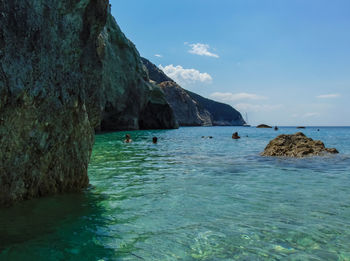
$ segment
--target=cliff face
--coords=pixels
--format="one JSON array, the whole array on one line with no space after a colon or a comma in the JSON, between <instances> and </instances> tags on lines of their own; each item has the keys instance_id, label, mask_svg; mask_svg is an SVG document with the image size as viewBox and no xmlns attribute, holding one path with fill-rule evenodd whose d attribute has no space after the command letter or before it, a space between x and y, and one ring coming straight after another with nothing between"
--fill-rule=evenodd
<instances>
[{"instance_id":1,"label":"cliff face","mask_svg":"<svg viewBox=\"0 0 350 261\"><path fill-rule=\"evenodd\" d=\"M146 66L150 79L161 87L165 94L167 100L174 111L176 118L181 126L241 126L245 124L242 115L236 110L229 105L217 102L203 97L199 95L181 88L178 84L171 79L162 71L156 66L145 58L142 58L142 62Z\"/></svg>"},{"instance_id":2,"label":"cliff face","mask_svg":"<svg viewBox=\"0 0 350 261\"><path fill-rule=\"evenodd\" d=\"M187 91L180 87L179 85L172 81L167 81L159 84L165 94L166 98L173 109L175 116L177 120L181 126L212 126L212 118L210 113L205 109L188 94Z\"/></svg>"},{"instance_id":3,"label":"cliff face","mask_svg":"<svg viewBox=\"0 0 350 261\"><path fill-rule=\"evenodd\" d=\"M158 84L162 83L163 82L172 82L174 81L170 78L161 70L155 65L148 60L142 57L142 62L147 69L148 74L150 79Z\"/></svg>"},{"instance_id":4,"label":"cliff face","mask_svg":"<svg viewBox=\"0 0 350 261\"><path fill-rule=\"evenodd\" d=\"M245 124L245 122L240 112L239 112L232 107L232 106L214 101L203 97L199 95L189 91L186 91L190 97L204 108L211 114L212 120L212 125L217 126L241 126Z\"/></svg>"},{"instance_id":5,"label":"cliff face","mask_svg":"<svg viewBox=\"0 0 350 261\"><path fill-rule=\"evenodd\" d=\"M177 127L176 121L170 106L167 102L159 87L149 83L149 79L141 60L140 56L133 43L127 39L120 29L113 17L110 14L107 19L107 23L98 41L101 47L99 53L103 61L102 90L101 100L100 102L102 110L101 125L96 129L104 131L132 129L164 129Z\"/></svg>"},{"instance_id":6,"label":"cliff face","mask_svg":"<svg viewBox=\"0 0 350 261\"><path fill-rule=\"evenodd\" d=\"M108 12L108 0L53 0L49 1L33 0L0 1L0 205L9 204L15 201L61 192L80 190L88 185L87 170L94 139L94 128L100 128L101 119L107 130L130 128L158 128L175 127L175 122L172 112L159 89L148 83L148 78L142 68L139 56L134 46L125 38Z\"/></svg>"}]
</instances>

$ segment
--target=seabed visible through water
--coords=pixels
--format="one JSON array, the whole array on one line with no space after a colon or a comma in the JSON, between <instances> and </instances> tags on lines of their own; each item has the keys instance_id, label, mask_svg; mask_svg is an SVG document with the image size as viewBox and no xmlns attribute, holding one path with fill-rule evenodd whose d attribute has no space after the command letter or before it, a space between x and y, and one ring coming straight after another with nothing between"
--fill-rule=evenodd
<instances>
[{"instance_id":1,"label":"seabed visible through water","mask_svg":"<svg viewBox=\"0 0 350 261\"><path fill-rule=\"evenodd\" d=\"M21 203L12 208L0 210L0 260L192 260L350 260L350 128L308 128L302 131L311 138L323 140L327 147L335 147L340 151L340 155L299 159L264 158L258 155L277 134L298 132L295 128L280 128L279 130L233 127L203 127L174 130L128 132L134 141L130 144L123 144L125 132L103 134L97 136L89 171L91 186L85 193L50 197ZM234 131L239 131L242 140L232 140L231 136ZM159 138L158 144L152 144L153 135ZM202 136L213 136L213 139L203 139Z\"/></svg>"}]
</instances>

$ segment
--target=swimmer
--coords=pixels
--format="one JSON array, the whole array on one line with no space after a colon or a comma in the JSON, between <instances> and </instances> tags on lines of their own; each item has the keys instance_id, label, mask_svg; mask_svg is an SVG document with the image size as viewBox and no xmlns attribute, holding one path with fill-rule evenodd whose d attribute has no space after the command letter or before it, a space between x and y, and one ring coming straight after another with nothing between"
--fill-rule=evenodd
<instances>
[{"instance_id":1,"label":"swimmer","mask_svg":"<svg viewBox=\"0 0 350 261\"><path fill-rule=\"evenodd\" d=\"M126 134L125 139L125 141L123 142L127 143L131 143L132 141L130 134Z\"/></svg>"},{"instance_id":2,"label":"swimmer","mask_svg":"<svg viewBox=\"0 0 350 261\"><path fill-rule=\"evenodd\" d=\"M152 144L157 144L158 138L157 137L153 137L152 142L154 143Z\"/></svg>"},{"instance_id":3,"label":"swimmer","mask_svg":"<svg viewBox=\"0 0 350 261\"><path fill-rule=\"evenodd\" d=\"M232 139L240 139L240 135L239 137L238 132L236 132L232 134Z\"/></svg>"}]
</instances>

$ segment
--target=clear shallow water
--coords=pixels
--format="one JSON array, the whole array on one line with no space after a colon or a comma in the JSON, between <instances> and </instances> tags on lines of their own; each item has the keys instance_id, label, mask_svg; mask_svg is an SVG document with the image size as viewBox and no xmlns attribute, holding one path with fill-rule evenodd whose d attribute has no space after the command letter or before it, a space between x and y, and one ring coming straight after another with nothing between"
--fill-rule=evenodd
<instances>
[{"instance_id":1,"label":"clear shallow water","mask_svg":"<svg viewBox=\"0 0 350 261\"><path fill-rule=\"evenodd\" d=\"M282 128L277 132L269 129L214 127L210 128L182 128L178 130L129 132L134 140L133 144L122 144L124 132L98 135L89 171L92 187L84 193L46 198L21 203L12 208L0 210L0 260L350 260L350 128L320 128L320 133L314 128L302 130L307 136L323 140L327 147L336 147L342 154L321 158L295 159L273 159L258 156L268 142L278 134L298 132L295 128ZM232 131L238 131L243 139L236 141L231 139ZM154 135L159 136L159 144L153 145L150 141ZM200 137L210 135L215 138L209 140Z\"/></svg>"}]
</instances>

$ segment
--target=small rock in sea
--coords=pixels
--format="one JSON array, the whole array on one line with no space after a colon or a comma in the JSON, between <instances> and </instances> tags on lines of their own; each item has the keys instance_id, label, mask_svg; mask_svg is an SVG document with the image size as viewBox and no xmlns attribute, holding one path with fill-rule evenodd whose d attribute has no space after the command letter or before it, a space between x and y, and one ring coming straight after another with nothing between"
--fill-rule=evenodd
<instances>
[{"instance_id":1,"label":"small rock in sea","mask_svg":"<svg viewBox=\"0 0 350 261\"><path fill-rule=\"evenodd\" d=\"M273 128L270 126L265 124L261 124L256 127L258 128Z\"/></svg>"},{"instance_id":2,"label":"small rock in sea","mask_svg":"<svg viewBox=\"0 0 350 261\"><path fill-rule=\"evenodd\" d=\"M320 156L324 155L328 153L335 154L339 153L337 149L333 148L325 148L324 143L318 140L314 140L305 136L303 133L299 132L293 135L281 135L271 141L267 146L264 151L261 155L264 156L287 157L293 157L300 158L310 156Z\"/></svg>"}]
</instances>

